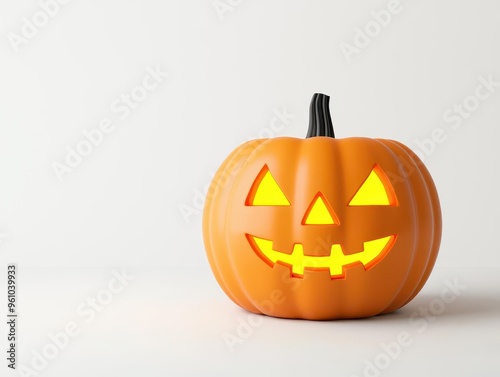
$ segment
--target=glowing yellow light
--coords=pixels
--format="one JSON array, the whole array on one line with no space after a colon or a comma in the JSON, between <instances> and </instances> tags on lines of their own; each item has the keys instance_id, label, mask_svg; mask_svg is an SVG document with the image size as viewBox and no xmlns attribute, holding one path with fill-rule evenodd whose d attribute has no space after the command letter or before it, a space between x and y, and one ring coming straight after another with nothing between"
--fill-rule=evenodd
<instances>
[{"instance_id":1,"label":"glowing yellow light","mask_svg":"<svg viewBox=\"0 0 500 377\"><path fill-rule=\"evenodd\" d=\"M267 167L266 165L259 175L253 185L254 186L258 185L256 190L253 186L247 201L247 205L260 206L289 206L290 203Z\"/></svg>"},{"instance_id":2,"label":"glowing yellow light","mask_svg":"<svg viewBox=\"0 0 500 377\"><path fill-rule=\"evenodd\" d=\"M335 214L332 210L328 208L322 195L319 192L315 199L306 213L303 224L310 225L333 224L338 225L340 222Z\"/></svg>"},{"instance_id":3,"label":"glowing yellow light","mask_svg":"<svg viewBox=\"0 0 500 377\"><path fill-rule=\"evenodd\" d=\"M330 255L324 256L312 256L304 255L303 245L299 243L295 244L293 250L292 254L287 254L273 250L273 242L268 240L249 235L247 235L255 251L272 266L277 263L290 265L293 275L302 277L306 268L313 269L328 269L332 278L340 278L344 276L343 270L345 266L357 263L362 263L366 271L370 269L387 254L394 244L396 237L395 235L388 236L370 241L364 242L364 250L360 252L348 255L344 255L341 245L334 243L331 247Z\"/></svg>"},{"instance_id":4,"label":"glowing yellow light","mask_svg":"<svg viewBox=\"0 0 500 377\"><path fill-rule=\"evenodd\" d=\"M378 205L397 205L396 195L388 178L383 171L378 165L375 165L368 177L361 186L351 200L349 204L351 206Z\"/></svg>"}]
</instances>

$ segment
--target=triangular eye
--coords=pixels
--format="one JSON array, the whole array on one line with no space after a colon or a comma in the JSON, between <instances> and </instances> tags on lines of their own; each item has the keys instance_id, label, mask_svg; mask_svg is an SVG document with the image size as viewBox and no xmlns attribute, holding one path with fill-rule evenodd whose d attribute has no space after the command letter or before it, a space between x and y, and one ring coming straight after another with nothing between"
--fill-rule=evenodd
<instances>
[{"instance_id":1,"label":"triangular eye","mask_svg":"<svg viewBox=\"0 0 500 377\"><path fill-rule=\"evenodd\" d=\"M302 224L305 225L337 225L341 223L335 213L321 193L318 193L315 198L310 205L304 217Z\"/></svg>"},{"instance_id":2,"label":"triangular eye","mask_svg":"<svg viewBox=\"0 0 500 377\"><path fill-rule=\"evenodd\" d=\"M367 205L394 206L398 205L397 197L388 177L378 165L375 165L371 172L349 203L350 206L363 206Z\"/></svg>"},{"instance_id":3,"label":"triangular eye","mask_svg":"<svg viewBox=\"0 0 500 377\"><path fill-rule=\"evenodd\" d=\"M245 204L248 206L289 206L290 203L269 170L269 168L265 165L255 180L250 191Z\"/></svg>"}]
</instances>

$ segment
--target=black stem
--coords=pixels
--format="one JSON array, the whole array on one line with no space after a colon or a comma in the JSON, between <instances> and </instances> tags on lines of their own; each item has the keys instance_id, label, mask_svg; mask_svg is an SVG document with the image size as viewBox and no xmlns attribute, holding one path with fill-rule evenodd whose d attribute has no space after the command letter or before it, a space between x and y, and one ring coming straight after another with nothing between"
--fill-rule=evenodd
<instances>
[{"instance_id":1,"label":"black stem","mask_svg":"<svg viewBox=\"0 0 500 377\"><path fill-rule=\"evenodd\" d=\"M324 94L315 93L312 98L309 111L310 115L309 126L306 138L321 136L323 136L335 138L333 126L330 114L329 105L329 101L330 97Z\"/></svg>"}]
</instances>

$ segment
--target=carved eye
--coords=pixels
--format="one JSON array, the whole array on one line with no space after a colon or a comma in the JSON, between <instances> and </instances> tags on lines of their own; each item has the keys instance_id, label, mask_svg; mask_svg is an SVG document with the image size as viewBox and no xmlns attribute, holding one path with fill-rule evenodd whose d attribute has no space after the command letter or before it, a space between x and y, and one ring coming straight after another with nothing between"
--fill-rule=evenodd
<instances>
[{"instance_id":1,"label":"carved eye","mask_svg":"<svg viewBox=\"0 0 500 377\"><path fill-rule=\"evenodd\" d=\"M368 177L365 180L354 196L349 202L349 206L363 206L367 205L390 206L397 206L398 204L397 198L394 189L391 184L389 179L382 169L377 165L375 165Z\"/></svg>"},{"instance_id":2,"label":"carved eye","mask_svg":"<svg viewBox=\"0 0 500 377\"><path fill-rule=\"evenodd\" d=\"M290 206L290 203L274 178L271 173L267 165L265 165L256 178L251 188L245 204L248 206Z\"/></svg>"}]
</instances>

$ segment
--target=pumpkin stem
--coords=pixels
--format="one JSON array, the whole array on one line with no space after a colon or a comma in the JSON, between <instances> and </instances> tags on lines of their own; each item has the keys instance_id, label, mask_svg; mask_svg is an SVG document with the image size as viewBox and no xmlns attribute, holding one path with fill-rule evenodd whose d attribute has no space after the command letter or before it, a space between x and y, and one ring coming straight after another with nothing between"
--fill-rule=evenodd
<instances>
[{"instance_id":1,"label":"pumpkin stem","mask_svg":"<svg viewBox=\"0 0 500 377\"><path fill-rule=\"evenodd\" d=\"M329 101L330 97L328 95L317 93L315 93L311 101L309 113L309 126L306 138L316 137L319 136L323 136L335 138L333 126L330 114L329 105Z\"/></svg>"}]
</instances>

